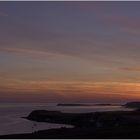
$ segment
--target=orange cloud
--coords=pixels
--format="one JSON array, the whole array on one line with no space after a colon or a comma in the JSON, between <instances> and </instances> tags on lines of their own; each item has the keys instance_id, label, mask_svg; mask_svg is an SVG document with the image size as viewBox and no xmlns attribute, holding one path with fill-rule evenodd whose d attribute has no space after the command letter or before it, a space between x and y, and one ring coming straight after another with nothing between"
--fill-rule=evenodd
<instances>
[{"instance_id":1,"label":"orange cloud","mask_svg":"<svg viewBox=\"0 0 140 140\"><path fill-rule=\"evenodd\" d=\"M107 82L109 81L103 82L98 82L78 81L36 81L28 80L10 79L6 78L8 79L0 79L0 97L5 97L6 99L5 94L9 94L9 97L6 98L12 98L12 97L19 98L23 97L25 100L29 97L41 99L43 97L47 98L49 100L51 96L51 100L49 101L54 101L58 99L61 101L61 100L74 101L89 101L96 100L100 101L104 100L115 101L127 100L131 100L140 99L140 83L136 83L128 82L130 83L122 82Z\"/></svg>"},{"instance_id":2,"label":"orange cloud","mask_svg":"<svg viewBox=\"0 0 140 140\"><path fill-rule=\"evenodd\" d=\"M119 69L126 71L130 71L131 73L131 71L134 72L139 72L140 70L140 68L138 67L123 67Z\"/></svg>"},{"instance_id":3,"label":"orange cloud","mask_svg":"<svg viewBox=\"0 0 140 140\"><path fill-rule=\"evenodd\" d=\"M58 93L60 93L64 95L70 96L72 95L66 94L70 92L76 94L80 96L84 95L91 96L101 95L108 94L111 96L129 95L130 96L136 95L140 97L140 84L138 83L133 83L115 82L95 82L71 81L27 81L12 79L7 79L9 80L4 80L0 86L0 90L11 91L17 91L34 92L38 92L38 93L43 91L44 92L52 91Z\"/></svg>"}]
</instances>

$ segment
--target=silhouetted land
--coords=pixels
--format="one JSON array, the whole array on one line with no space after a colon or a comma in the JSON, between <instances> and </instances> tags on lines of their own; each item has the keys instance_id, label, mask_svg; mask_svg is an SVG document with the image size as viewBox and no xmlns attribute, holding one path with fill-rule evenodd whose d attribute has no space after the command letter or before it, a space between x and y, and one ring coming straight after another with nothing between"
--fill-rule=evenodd
<instances>
[{"instance_id":1,"label":"silhouetted land","mask_svg":"<svg viewBox=\"0 0 140 140\"><path fill-rule=\"evenodd\" d=\"M128 108L140 108L140 102L129 102L124 105L124 106Z\"/></svg>"},{"instance_id":2,"label":"silhouetted land","mask_svg":"<svg viewBox=\"0 0 140 140\"><path fill-rule=\"evenodd\" d=\"M31 112L25 119L27 119L39 122L47 122L52 123L67 124L75 126L72 128L65 128L46 130L40 131L29 134L20 134L12 135L0 136L0 138L52 138L56 139L65 138L140 138L140 110L138 109L134 111L112 111L108 112L80 113L63 113L59 111L55 111L37 110Z\"/></svg>"},{"instance_id":3,"label":"silhouetted land","mask_svg":"<svg viewBox=\"0 0 140 140\"><path fill-rule=\"evenodd\" d=\"M57 106L111 106L113 104L57 104Z\"/></svg>"},{"instance_id":4,"label":"silhouetted land","mask_svg":"<svg viewBox=\"0 0 140 140\"><path fill-rule=\"evenodd\" d=\"M136 138L140 138L140 126L134 126L129 127L123 126L125 127L117 126L119 127L99 128L95 128L91 127L87 128L86 127L80 128L65 128L55 129L40 131L34 133L28 134L18 134L14 135L0 136L0 138L5 139L94 139L94 138L98 139L119 138L124 138L128 139L132 138L132 139Z\"/></svg>"},{"instance_id":5,"label":"silhouetted land","mask_svg":"<svg viewBox=\"0 0 140 140\"><path fill-rule=\"evenodd\" d=\"M61 124L67 124L75 126L72 128L66 128L54 129L46 130L35 132L28 134L20 134L10 135L0 136L0 138L51 138L55 139L64 138L113 138L140 138L140 108L140 102L130 102L126 104L123 106L130 108L137 108L136 110L132 111L117 111L101 112L81 113L63 113L59 111L58 111L36 110L31 112L27 117L23 117L26 119L39 122L45 122ZM83 106L83 104L58 104L61 106L65 105L72 106Z\"/></svg>"}]
</instances>

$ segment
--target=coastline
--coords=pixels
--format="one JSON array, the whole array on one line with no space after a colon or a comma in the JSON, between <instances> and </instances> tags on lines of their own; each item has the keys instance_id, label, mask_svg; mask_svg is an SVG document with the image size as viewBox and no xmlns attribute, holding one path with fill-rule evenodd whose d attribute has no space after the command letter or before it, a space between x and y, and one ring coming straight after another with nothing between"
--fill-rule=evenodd
<instances>
[{"instance_id":1,"label":"coastline","mask_svg":"<svg viewBox=\"0 0 140 140\"><path fill-rule=\"evenodd\" d=\"M34 110L38 110L42 109L51 111L52 110L61 111L67 113L82 113L95 112L99 111L100 112L104 111L121 110L126 110L124 111L130 110L120 106L86 106L80 107L82 106L72 107L65 107L55 106L58 104L50 103L52 104L45 103L35 104L30 103L30 104L17 103L11 104L1 104L0 109L0 125L1 123L0 130L0 135L16 134L27 133L31 133L35 130L37 131L42 130L46 130L54 128L59 128L64 125L57 125L54 123L50 123L42 122L42 123L26 120L28 119L24 119L21 117L26 117L30 112ZM34 126L34 125L36 125L35 129Z\"/></svg>"},{"instance_id":2,"label":"coastline","mask_svg":"<svg viewBox=\"0 0 140 140\"><path fill-rule=\"evenodd\" d=\"M83 116L91 114L92 115L95 117L94 115L96 115L96 123L92 123L92 125L88 126L87 124L85 127L86 122L80 126L77 124L76 123L74 128L67 128L63 127L58 129L53 129L37 131L32 133L18 134L5 135L1 135L0 138L50 138L54 139L61 138L140 138L140 122L139 124L140 118L140 111L138 110L134 110L136 111L115 111L103 112L79 113L80 116L78 117L83 118ZM51 112L51 115L55 115L52 113L58 113L57 115L55 114L56 117L60 115L58 111L56 112ZM68 113L69 116L74 115L76 115L73 113ZM45 122L51 122L52 124L52 120L48 120ZM100 122L101 123L102 121L102 125L96 125ZM82 121L83 121L82 118L79 122L80 125ZM62 115L66 115L65 113L60 114ZM58 124L59 123L59 119L57 119ZM89 118L86 120L89 121ZM40 121L41 123L41 120L37 120ZM70 122L67 123L70 124ZM116 118L117 116L117 120Z\"/></svg>"}]
</instances>

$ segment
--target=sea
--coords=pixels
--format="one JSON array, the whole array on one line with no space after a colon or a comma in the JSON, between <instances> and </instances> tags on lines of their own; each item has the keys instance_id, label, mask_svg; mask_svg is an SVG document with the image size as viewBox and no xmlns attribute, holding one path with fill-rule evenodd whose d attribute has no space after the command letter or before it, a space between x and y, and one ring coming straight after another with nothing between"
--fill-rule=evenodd
<instances>
[{"instance_id":1,"label":"sea","mask_svg":"<svg viewBox=\"0 0 140 140\"><path fill-rule=\"evenodd\" d=\"M97 106L99 105L93 106L57 106L57 104L55 103L0 103L0 135L14 134L27 133L31 133L40 130L45 130L54 128L58 128L65 127L70 128L74 126L62 124L47 123L31 121L23 118L21 117L25 117L27 116L34 110L46 110L66 112L73 113L85 113L90 112L113 111L120 111L118 110L127 111L132 109L124 108L123 106L119 105Z\"/></svg>"}]
</instances>

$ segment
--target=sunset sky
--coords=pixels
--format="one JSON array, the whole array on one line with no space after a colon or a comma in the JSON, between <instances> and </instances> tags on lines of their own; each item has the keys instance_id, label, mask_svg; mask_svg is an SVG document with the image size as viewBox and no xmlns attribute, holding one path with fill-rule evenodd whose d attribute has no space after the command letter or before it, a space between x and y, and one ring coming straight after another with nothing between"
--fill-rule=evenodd
<instances>
[{"instance_id":1,"label":"sunset sky","mask_svg":"<svg viewBox=\"0 0 140 140\"><path fill-rule=\"evenodd\" d=\"M81 102L119 102L135 100L140 100L140 2L59 2L1 2L0 3L0 102Z\"/></svg>"}]
</instances>

